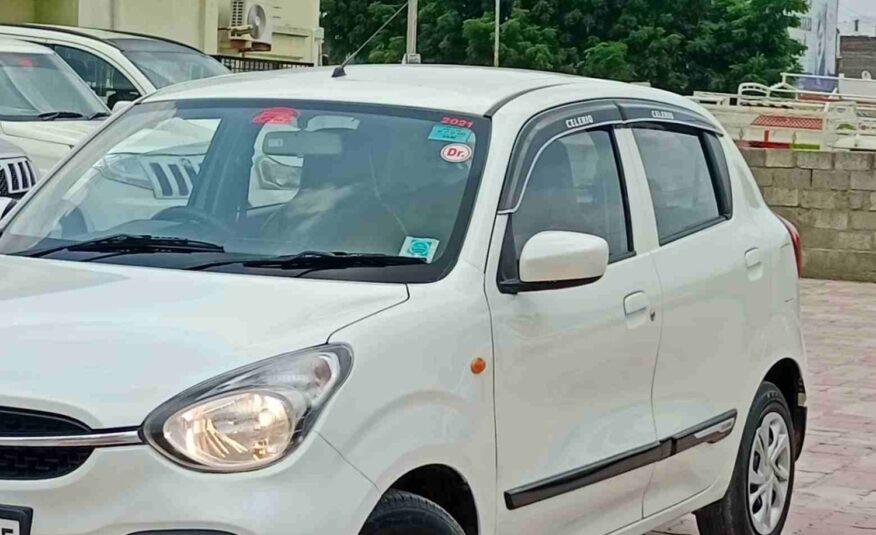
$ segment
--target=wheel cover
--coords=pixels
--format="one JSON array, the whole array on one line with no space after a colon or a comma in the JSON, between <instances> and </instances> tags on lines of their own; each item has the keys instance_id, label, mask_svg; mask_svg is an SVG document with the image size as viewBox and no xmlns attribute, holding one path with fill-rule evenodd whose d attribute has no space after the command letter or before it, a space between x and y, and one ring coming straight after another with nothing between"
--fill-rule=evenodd
<instances>
[{"instance_id":1,"label":"wheel cover","mask_svg":"<svg viewBox=\"0 0 876 535\"><path fill-rule=\"evenodd\" d=\"M751 451L748 474L748 510L754 528L762 535L771 535L782 519L788 499L792 463L790 434L786 422L779 413L772 412L765 415L755 434Z\"/></svg>"}]
</instances>

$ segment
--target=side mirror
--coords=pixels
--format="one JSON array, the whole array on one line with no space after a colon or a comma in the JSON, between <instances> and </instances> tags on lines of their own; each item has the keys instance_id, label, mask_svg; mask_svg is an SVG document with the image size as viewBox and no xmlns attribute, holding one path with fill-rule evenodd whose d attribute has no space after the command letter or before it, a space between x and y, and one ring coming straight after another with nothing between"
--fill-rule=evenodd
<instances>
[{"instance_id":1,"label":"side mirror","mask_svg":"<svg viewBox=\"0 0 876 535\"><path fill-rule=\"evenodd\" d=\"M0 218L5 217L14 207L18 202L16 199L8 197L0 197Z\"/></svg>"},{"instance_id":2,"label":"side mirror","mask_svg":"<svg viewBox=\"0 0 876 535\"><path fill-rule=\"evenodd\" d=\"M519 259L519 281L503 283L502 291L510 293L568 288L592 283L603 277L608 267L609 253L609 245L603 238L583 233L556 231L546 231L537 234L528 240L524 246Z\"/></svg>"}]
</instances>

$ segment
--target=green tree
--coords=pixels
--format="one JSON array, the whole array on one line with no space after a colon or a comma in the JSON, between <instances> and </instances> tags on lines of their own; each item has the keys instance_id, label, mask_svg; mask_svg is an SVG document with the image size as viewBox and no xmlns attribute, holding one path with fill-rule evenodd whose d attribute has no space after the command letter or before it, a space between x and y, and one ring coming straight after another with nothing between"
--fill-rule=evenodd
<instances>
[{"instance_id":1,"label":"green tree","mask_svg":"<svg viewBox=\"0 0 876 535\"><path fill-rule=\"evenodd\" d=\"M437 63L468 64L473 63L467 54L468 43L463 36L464 21L481 17L494 5L492 0L419 0L418 48L426 62ZM326 32L326 51L331 63L339 63L363 43L403 4L403 0L321 0L322 24ZM405 51L406 20L404 12L381 34L374 39L358 62L381 63L395 63L400 61Z\"/></svg>"},{"instance_id":2,"label":"green tree","mask_svg":"<svg viewBox=\"0 0 876 535\"><path fill-rule=\"evenodd\" d=\"M593 77L626 81L634 80L633 69L628 56L629 48L626 43L615 41L603 41L583 51L583 60L578 67L582 74Z\"/></svg>"},{"instance_id":3,"label":"green tree","mask_svg":"<svg viewBox=\"0 0 876 535\"><path fill-rule=\"evenodd\" d=\"M568 70L557 53L559 30L534 23L528 11L514 7L511 14L501 25L501 42L500 53L502 66L561 72ZM463 35L467 42L467 64L491 65L493 61L493 49L495 25L495 16L493 12L488 12L478 19L470 19L464 22Z\"/></svg>"},{"instance_id":4,"label":"green tree","mask_svg":"<svg viewBox=\"0 0 876 535\"><path fill-rule=\"evenodd\" d=\"M799 17L807 8L805 0L503 0L500 51L502 66L554 71L629 81L647 81L656 86L685 94L695 90L734 91L742 81L774 82L782 71L795 69L803 47L789 37L788 29L799 23ZM487 65L492 64L494 29L493 0L420 0L418 48L425 62ZM361 44L401 5L400 0L323 0L323 19L330 59L336 63ZM405 21L403 15L370 45L359 61L378 62L399 62L404 52Z\"/></svg>"}]
</instances>

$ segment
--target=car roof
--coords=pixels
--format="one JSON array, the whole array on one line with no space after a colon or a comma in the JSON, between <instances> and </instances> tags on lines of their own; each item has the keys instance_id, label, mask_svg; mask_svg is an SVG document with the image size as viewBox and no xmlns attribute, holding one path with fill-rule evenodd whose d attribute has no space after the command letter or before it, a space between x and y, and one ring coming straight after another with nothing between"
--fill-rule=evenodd
<instances>
[{"instance_id":1,"label":"car roof","mask_svg":"<svg viewBox=\"0 0 876 535\"><path fill-rule=\"evenodd\" d=\"M448 110L485 116L506 102L529 92L550 87L575 85L580 87L582 96L590 92L600 94L613 90L620 95L629 84L547 72L479 67L435 65L352 65L345 68L346 76L332 78L332 68L305 68L233 75L185 83L167 88L147 97L145 101L236 98L263 99L288 99L353 102ZM660 96L657 100L665 100L664 92L647 89Z\"/></svg>"},{"instance_id":2,"label":"car roof","mask_svg":"<svg viewBox=\"0 0 876 535\"><path fill-rule=\"evenodd\" d=\"M55 54L51 49L37 44L10 38L0 37L0 52L4 52L38 54Z\"/></svg>"},{"instance_id":3,"label":"car roof","mask_svg":"<svg viewBox=\"0 0 876 535\"><path fill-rule=\"evenodd\" d=\"M47 33L52 34L78 37L95 40L121 50L139 50L162 51L191 52L203 53L195 48L185 44L161 37L145 35L139 33L92 28L42 24L28 23L26 24L0 24L0 29L10 30L14 33L35 37L47 37Z\"/></svg>"},{"instance_id":4,"label":"car roof","mask_svg":"<svg viewBox=\"0 0 876 535\"><path fill-rule=\"evenodd\" d=\"M47 30L62 31L71 31L100 40L109 40L128 37L125 33L95 28L77 27L70 27L54 25L34 25L31 27Z\"/></svg>"}]
</instances>

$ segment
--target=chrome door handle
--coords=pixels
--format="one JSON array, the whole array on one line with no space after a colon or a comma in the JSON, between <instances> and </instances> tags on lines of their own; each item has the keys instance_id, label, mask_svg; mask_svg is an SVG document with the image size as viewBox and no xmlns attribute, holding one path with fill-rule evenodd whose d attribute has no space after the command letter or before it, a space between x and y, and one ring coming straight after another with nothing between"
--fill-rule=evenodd
<instances>
[{"instance_id":1,"label":"chrome door handle","mask_svg":"<svg viewBox=\"0 0 876 535\"><path fill-rule=\"evenodd\" d=\"M745 253L745 261L747 268L752 269L759 267L763 262L763 258L761 250L757 248L753 248Z\"/></svg>"},{"instance_id":2,"label":"chrome door handle","mask_svg":"<svg viewBox=\"0 0 876 535\"><path fill-rule=\"evenodd\" d=\"M646 293L642 292L636 292L629 295L624 299L624 308L625 314L629 317L648 310L650 306L650 301Z\"/></svg>"}]
</instances>

